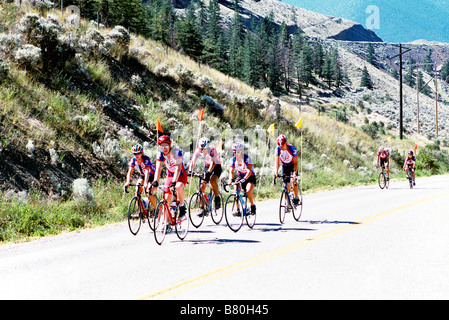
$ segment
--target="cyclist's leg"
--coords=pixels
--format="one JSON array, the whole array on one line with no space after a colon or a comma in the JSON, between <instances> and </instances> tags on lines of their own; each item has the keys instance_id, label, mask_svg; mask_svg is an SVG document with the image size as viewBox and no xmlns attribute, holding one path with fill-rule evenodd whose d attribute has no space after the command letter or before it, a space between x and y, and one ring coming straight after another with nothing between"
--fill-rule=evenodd
<instances>
[{"instance_id":1,"label":"cyclist's leg","mask_svg":"<svg viewBox=\"0 0 449 320\"><path fill-rule=\"evenodd\" d=\"M255 189L256 181L256 177L254 176L250 176L246 182L241 186L244 188L245 188L247 195L251 205L251 212L255 213L256 205L255 207L254 199L254 195L253 190Z\"/></svg>"},{"instance_id":2,"label":"cyclist's leg","mask_svg":"<svg viewBox=\"0 0 449 320\"><path fill-rule=\"evenodd\" d=\"M144 177L142 174L139 179L137 181L136 185L136 189L138 192L138 194L142 194L144 191L143 187L139 187L138 185L143 185L144 183Z\"/></svg>"},{"instance_id":3,"label":"cyclist's leg","mask_svg":"<svg viewBox=\"0 0 449 320\"><path fill-rule=\"evenodd\" d=\"M156 198L152 195L151 195L148 197L153 207L153 209L156 209L157 205ZM150 184L150 190L151 194L154 194L157 190L157 188L151 187L151 182ZM152 174L150 174L149 179L150 182L154 180L154 175Z\"/></svg>"}]
</instances>

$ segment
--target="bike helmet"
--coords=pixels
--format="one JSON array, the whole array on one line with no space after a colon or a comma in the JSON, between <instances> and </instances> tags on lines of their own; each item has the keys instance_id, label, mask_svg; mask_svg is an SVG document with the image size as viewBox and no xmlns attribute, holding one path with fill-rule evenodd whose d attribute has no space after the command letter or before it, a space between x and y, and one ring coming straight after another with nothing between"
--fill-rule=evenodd
<instances>
[{"instance_id":1,"label":"bike helmet","mask_svg":"<svg viewBox=\"0 0 449 320\"><path fill-rule=\"evenodd\" d=\"M232 150L235 151L239 151L244 149L244 145L240 142L235 142L232 147Z\"/></svg>"},{"instance_id":2,"label":"bike helmet","mask_svg":"<svg viewBox=\"0 0 449 320\"><path fill-rule=\"evenodd\" d=\"M384 150L384 147L382 146L380 146L378 150L381 154Z\"/></svg>"},{"instance_id":3,"label":"bike helmet","mask_svg":"<svg viewBox=\"0 0 449 320\"><path fill-rule=\"evenodd\" d=\"M413 156L414 152L412 151L410 151L407 153Z\"/></svg>"},{"instance_id":4,"label":"bike helmet","mask_svg":"<svg viewBox=\"0 0 449 320\"><path fill-rule=\"evenodd\" d=\"M278 136L277 139L277 145L280 146L281 146L287 142L287 139L285 135L283 134L282 134Z\"/></svg>"},{"instance_id":5,"label":"bike helmet","mask_svg":"<svg viewBox=\"0 0 449 320\"><path fill-rule=\"evenodd\" d=\"M206 137L202 137L199 142L199 145L201 149L204 149L208 147L210 143L210 140Z\"/></svg>"},{"instance_id":6,"label":"bike helmet","mask_svg":"<svg viewBox=\"0 0 449 320\"><path fill-rule=\"evenodd\" d=\"M167 135L163 135L158 138L158 145L160 145L164 143L170 144L170 146L172 142L170 137Z\"/></svg>"},{"instance_id":7,"label":"bike helmet","mask_svg":"<svg viewBox=\"0 0 449 320\"><path fill-rule=\"evenodd\" d=\"M138 154L143 152L143 147L139 144L137 144L133 146L131 151L132 151L133 154Z\"/></svg>"}]
</instances>

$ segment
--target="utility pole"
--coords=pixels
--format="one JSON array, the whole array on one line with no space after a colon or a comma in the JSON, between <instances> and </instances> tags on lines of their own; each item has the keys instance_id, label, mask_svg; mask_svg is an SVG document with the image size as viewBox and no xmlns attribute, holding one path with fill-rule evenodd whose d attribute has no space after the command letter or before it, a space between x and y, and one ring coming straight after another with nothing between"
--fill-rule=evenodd
<instances>
[{"instance_id":1,"label":"utility pole","mask_svg":"<svg viewBox=\"0 0 449 320\"><path fill-rule=\"evenodd\" d=\"M438 72L436 66L435 67L435 73L434 71L435 77L435 123L436 137L438 137L438 99L437 82L437 74Z\"/></svg>"},{"instance_id":2,"label":"utility pole","mask_svg":"<svg viewBox=\"0 0 449 320\"><path fill-rule=\"evenodd\" d=\"M397 45L393 43L393 46L398 47L399 47L399 54L388 59L390 60L396 57L399 57L399 105L400 131L399 135L401 140L403 139L403 92L402 73L402 58L403 54L409 51L411 51L412 50L408 48L404 48L407 50L403 51L403 47L402 44Z\"/></svg>"}]
</instances>

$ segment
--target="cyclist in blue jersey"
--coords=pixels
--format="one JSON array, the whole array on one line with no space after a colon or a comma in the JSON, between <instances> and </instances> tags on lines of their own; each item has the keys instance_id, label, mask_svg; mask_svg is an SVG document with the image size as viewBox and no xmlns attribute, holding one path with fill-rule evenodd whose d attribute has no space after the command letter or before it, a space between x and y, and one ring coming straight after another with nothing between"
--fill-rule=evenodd
<instances>
[{"instance_id":1,"label":"cyclist in blue jersey","mask_svg":"<svg viewBox=\"0 0 449 320\"><path fill-rule=\"evenodd\" d=\"M147 155L144 155L144 148L139 144L135 144L131 150L134 156L129 163L129 167L126 180L124 187L126 189L129 187L134 169L136 168L140 177L136 184L141 184L145 190L148 190L150 184L154 177L156 167L155 166ZM149 199L153 206L155 209L157 205L155 197L151 195ZM152 188L151 193L156 192L156 188ZM140 194L144 190L139 190Z\"/></svg>"},{"instance_id":2,"label":"cyclist in blue jersey","mask_svg":"<svg viewBox=\"0 0 449 320\"><path fill-rule=\"evenodd\" d=\"M234 172L237 171L237 175L236 182L238 181L242 183L242 187L246 192L251 204L251 213L256 214L256 206L254 202L254 196L253 191L257 182L256 183L256 178L255 173L253 169L253 164L251 158L247 155L243 153L244 145L239 142L235 142L232 147L234 155L230 162L229 179L228 184L232 183L234 176Z\"/></svg>"}]
</instances>

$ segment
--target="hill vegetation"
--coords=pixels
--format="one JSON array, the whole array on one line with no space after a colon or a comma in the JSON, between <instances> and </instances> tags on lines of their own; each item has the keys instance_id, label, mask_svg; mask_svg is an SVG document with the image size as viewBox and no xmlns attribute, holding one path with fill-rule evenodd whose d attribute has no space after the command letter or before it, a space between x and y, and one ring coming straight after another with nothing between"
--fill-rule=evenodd
<instances>
[{"instance_id":1,"label":"hill vegetation","mask_svg":"<svg viewBox=\"0 0 449 320\"><path fill-rule=\"evenodd\" d=\"M0 187L2 191L0 211L0 241L10 241L123 220L125 216L129 199L123 196L121 190L130 157L130 146L140 142L154 162L156 134L155 120L161 121L164 132L173 136L176 145L182 148L187 162L196 143L198 131L197 112L202 108L207 109L201 133L211 136L214 145L223 142L222 158L226 164L230 157L229 145L236 139L243 140L255 164L261 183L258 199L276 196L279 191L271 185L273 154L274 136L267 135L266 129L275 122L276 133L286 133L290 142L298 147L303 146L302 185L304 192L373 182L376 178L374 166L375 150L388 139L379 128L379 135L370 135L349 124L346 117L346 110L368 113L358 106L332 105L324 112L305 105L299 108L289 97L275 97L268 82L260 80L257 88L191 58L160 41L132 33L122 26L102 27L83 19L73 28L70 15L51 10L37 13L5 1L1 5L0 64ZM425 155L419 165L419 175L447 172L447 154L442 143L436 142L422 151ZM393 141L389 143L395 158L394 177L400 177L403 153L413 148L415 141ZM311 63L309 73L313 77L310 86L336 86L338 79L334 78L329 83L324 66L322 73ZM327 51L325 66L338 67L338 51ZM306 53L313 48L298 35L293 41L302 42L299 57L308 59ZM303 118L302 132L294 125L299 117Z\"/></svg>"}]
</instances>

